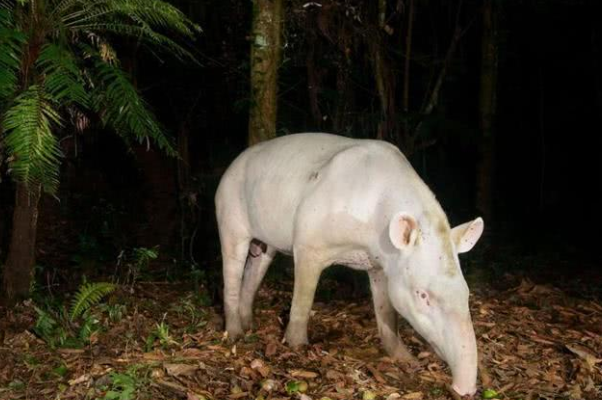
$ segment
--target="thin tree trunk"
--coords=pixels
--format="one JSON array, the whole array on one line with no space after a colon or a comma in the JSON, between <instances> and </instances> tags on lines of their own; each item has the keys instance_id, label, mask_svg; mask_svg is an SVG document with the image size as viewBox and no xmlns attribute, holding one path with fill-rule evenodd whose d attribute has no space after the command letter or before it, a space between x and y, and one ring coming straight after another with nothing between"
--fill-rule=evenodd
<instances>
[{"instance_id":1,"label":"thin tree trunk","mask_svg":"<svg viewBox=\"0 0 602 400\"><path fill-rule=\"evenodd\" d=\"M317 36L313 31L308 31L307 34L308 48L306 58L306 65L308 85L308 93L311 113L315 129L320 130L322 123L322 115L319 104L319 94L321 86L321 71L316 64L315 60L316 46L318 45Z\"/></svg>"},{"instance_id":2,"label":"thin tree trunk","mask_svg":"<svg viewBox=\"0 0 602 400\"><path fill-rule=\"evenodd\" d=\"M409 97L410 75L410 65L411 55L412 39L413 31L414 9L414 0L409 0L408 25L406 34L405 53L404 77L403 100L403 112L407 115L409 108Z\"/></svg>"},{"instance_id":3,"label":"thin tree trunk","mask_svg":"<svg viewBox=\"0 0 602 400\"><path fill-rule=\"evenodd\" d=\"M253 19L251 53L250 61L251 67L251 102L249 124L249 135L248 140L249 146L276 136L277 100L278 85L277 87L278 72L281 56L281 33L283 22L283 0L253 0Z\"/></svg>"},{"instance_id":4,"label":"thin tree trunk","mask_svg":"<svg viewBox=\"0 0 602 400\"><path fill-rule=\"evenodd\" d=\"M497 63L497 36L493 0L485 0L483 7L482 59L480 83L480 95L479 99L481 136L479 146L479 159L477 173L477 183L476 206L486 219L491 220L493 212L493 182L494 160L494 126L496 107Z\"/></svg>"},{"instance_id":5,"label":"thin tree trunk","mask_svg":"<svg viewBox=\"0 0 602 400\"><path fill-rule=\"evenodd\" d=\"M414 0L409 0L408 21L405 42L404 78L402 103L404 118L402 137L398 137L399 144L403 145L404 149L410 150L414 146L410 146L411 141L410 139L412 132L410 132L409 115L409 98L410 76L410 70L412 51L413 21L414 22Z\"/></svg>"},{"instance_id":6,"label":"thin tree trunk","mask_svg":"<svg viewBox=\"0 0 602 400\"><path fill-rule=\"evenodd\" d=\"M440 70L432 89L426 93L421 110L422 118L412 131L406 135L407 141L405 153L410 154L428 147L434 144L435 140L416 142L420 135L422 126L425 118L431 114L439 102L440 92L446 77L448 69L460 40L470 27L470 22L463 30L460 25L460 18L463 4L463 0L460 0L456 13L456 19L454 31L450 44L448 48Z\"/></svg>"},{"instance_id":7,"label":"thin tree trunk","mask_svg":"<svg viewBox=\"0 0 602 400\"><path fill-rule=\"evenodd\" d=\"M386 12L387 0L379 0L378 5L378 31L376 40L368 40L368 45L372 48L371 52L376 86L380 103L381 113L381 119L378 126L376 137L379 139L387 139L394 135L395 127L395 78L385 54L383 33L386 26Z\"/></svg>"},{"instance_id":8,"label":"thin tree trunk","mask_svg":"<svg viewBox=\"0 0 602 400\"><path fill-rule=\"evenodd\" d=\"M37 231L38 211L41 189L39 185L27 187L24 183L17 183L11 238L9 249L3 272L2 295L9 305L28 296L34 273L36 235Z\"/></svg>"}]
</instances>

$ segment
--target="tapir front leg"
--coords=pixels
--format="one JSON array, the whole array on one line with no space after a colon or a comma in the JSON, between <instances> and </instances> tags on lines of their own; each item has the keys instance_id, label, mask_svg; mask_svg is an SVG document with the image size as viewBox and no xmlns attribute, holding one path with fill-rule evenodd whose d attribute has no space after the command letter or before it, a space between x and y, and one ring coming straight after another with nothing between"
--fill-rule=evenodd
<instances>
[{"instance_id":1,"label":"tapir front leg","mask_svg":"<svg viewBox=\"0 0 602 400\"><path fill-rule=\"evenodd\" d=\"M391 357L402 362L413 363L417 362L415 358L408 350L399 337L397 327L397 313L389 301L387 279L382 269L375 269L369 270L370 285L372 294L375 313L379 334L384 348Z\"/></svg>"},{"instance_id":2,"label":"tapir front leg","mask_svg":"<svg viewBox=\"0 0 602 400\"><path fill-rule=\"evenodd\" d=\"M308 337L307 328L315 293L321 272L324 268L323 264L306 253L295 250L294 253L295 264L294 269L294 289L289 321L285 335L286 342L292 347L297 347L308 343Z\"/></svg>"}]
</instances>

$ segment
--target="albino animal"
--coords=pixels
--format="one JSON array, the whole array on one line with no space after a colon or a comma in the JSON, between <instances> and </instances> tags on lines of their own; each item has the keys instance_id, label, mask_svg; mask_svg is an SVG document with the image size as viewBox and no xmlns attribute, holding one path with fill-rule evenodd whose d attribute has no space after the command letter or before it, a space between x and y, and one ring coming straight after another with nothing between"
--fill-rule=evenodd
<instances>
[{"instance_id":1,"label":"albino animal","mask_svg":"<svg viewBox=\"0 0 602 400\"><path fill-rule=\"evenodd\" d=\"M451 229L444 212L432 193L397 148L383 141L351 139L328 134L307 133L285 136L261 143L246 150L232 163L221 180L215 199L223 262L226 329L230 338L236 338L252 326L252 307L255 294L276 251L293 255L295 280L290 319L285 335L288 345L297 346L308 343L307 326L316 288L321 272L334 263L368 272L378 328L384 348L392 356L405 361L412 357L398 336L396 312L402 315L450 366L453 376L453 389L462 395L476 392L477 348L468 304L469 290L461 272L458 254L469 251L479 239L484 229L483 219L479 218Z\"/></svg>"}]
</instances>

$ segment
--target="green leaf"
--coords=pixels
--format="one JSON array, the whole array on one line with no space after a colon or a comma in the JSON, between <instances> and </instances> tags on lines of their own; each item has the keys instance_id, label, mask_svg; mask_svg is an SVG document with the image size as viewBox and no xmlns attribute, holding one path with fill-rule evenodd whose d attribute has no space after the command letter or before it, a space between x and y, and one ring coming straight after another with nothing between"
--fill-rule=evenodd
<instances>
[{"instance_id":1,"label":"green leaf","mask_svg":"<svg viewBox=\"0 0 602 400\"><path fill-rule=\"evenodd\" d=\"M162 127L139 94L126 73L117 66L96 59L95 66L97 87L93 95L93 108L101 117L103 123L115 130L118 134L127 140L133 136L138 142L143 143L150 139L161 149L169 155L175 156L177 154L171 142L165 134Z\"/></svg>"},{"instance_id":2,"label":"green leaf","mask_svg":"<svg viewBox=\"0 0 602 400\"><path fill-rule=\"evenodd\" d=\"M75 104L81 107L87 108L90 101L88 93L84 86L81 69L78 65L74 56L67 48L53 43L44 46L41 51L36 63L40 73L45 77L44 82L45 88L51 99L56 103L62 106L71 104Z\"/></svg>"},{"instance_id":3,"label":"green leaf","mask_svg":"<svg viewBox=\"0 0 602 400\"><path fill-rule=\"evenodd\" d=\"M12 96L17 91L18 73L24 44L26 39L24 34L15 29L11 10L0 8L0 105L8 97Z\"/></svg>"},{"instance_id":4,"label":"green leaf","mask_svg":"<svg viewBox=\"0 0 602 400\"><path fill-rule=\"evenodd\" d=\"M99 303L102 298L116 289L116 285L105 282L98 282L96 283L92 283L82 284L79 289L72 302L70 314L71 321L75 319L90 309L94 305Z\"/></svg>"},{"instance_id":5,"label":"green leaf","mask_svg":"<svg viewBox=\"0 0 602 400\"><path fill-rule=\"evenodd\" d=\"M4 130L6 135L4 143L9 161L11 175L18 181L31 185L41 185L48 192L54 192L58 185L60 159L62 155L57 138L52 131L53 127L61 127L60 117L43 89L34 84L17 97L10 108L6 111L0 123L0 130Z\"/></svg>"},{"instance_id":6,"label":"green leaf","mask_svg":"<svg viewBox=\"0 0 602 400\"><path fill-rule=\"evenodd\" d=\"M493 389L487 388L489 389L484 390L482 394L482 398L485 399L494 399L498 397L498 393Z\"/></svg>"},{"instance_id":7,"label":"green leaf","mask_svg":"<svg viewBox=\"0 0 602 400\"><path fill-rule=\"evenodd\" d=\"M193 39L196 32L200 32L201 28L190 20L179 10L167 2L159 0L79 0L62 0L52 11L52 17L61 21L64 27L76 34L93 32L94 34L103 36L108 33L131 37L149 46L153 50L162 50L181 58L187 58L194 60L191 52L177 41L170 37L174 36L183 39Z\"/></svg>"}]
</instances>

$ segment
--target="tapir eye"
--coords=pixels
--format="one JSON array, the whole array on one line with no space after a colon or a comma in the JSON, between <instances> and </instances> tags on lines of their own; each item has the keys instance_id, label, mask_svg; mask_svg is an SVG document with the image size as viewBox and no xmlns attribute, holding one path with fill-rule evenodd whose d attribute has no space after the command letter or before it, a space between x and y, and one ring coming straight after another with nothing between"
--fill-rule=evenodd
<instances>
[{"instance_id":1,"label":"tapir eye","mask_svg":"<svg viewBox=\"0 0 602 400\"><path fill-rule=\"evenodd\" d=\"M418 298L419 303L420 303L428 307L432 306L431 305L431 297L427 291L420 289L416 289L415 293Z\"/></svg>"}]
</instances>

